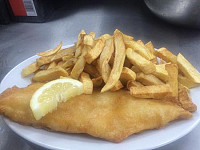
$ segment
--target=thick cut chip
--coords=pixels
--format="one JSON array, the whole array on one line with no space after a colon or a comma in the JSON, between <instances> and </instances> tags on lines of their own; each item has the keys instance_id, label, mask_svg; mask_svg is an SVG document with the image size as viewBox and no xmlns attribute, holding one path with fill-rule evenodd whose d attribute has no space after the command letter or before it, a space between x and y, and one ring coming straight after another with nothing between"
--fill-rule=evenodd
<instances>
[{"instance_id":1,"label":"thick cut chip","mask_svg":"<svg viewBox=\"0 0 200 150\"><path fill-rule=\"evenodd\" d=\"M126 67L123 67L122 72L120 77L120 81L124 84L122 85L126 85L129 80L135 80L136 78L136 73L130 69Z\"/></svg>"},{"instance_id":2,"label":"thick cut chip","mask_svg":"<svg viewBox=\"0 0 200 150\"><path fill-rule=\"evenodd\" d=\"M116 81L118 82L114 85L114 87L109 90L114 91L115 91L119 90L124 87L122 83L120 81Z\"/></svg>"},{"instance_id":3,"label":"thick cut chip","mask_svg":"<svg viewBox=\"0 0 200 150\"><path fill-rule=\"evenodd\" d=\"M177 62L177 57L168 50L165 48L163 47L161 48L156 51L155 50L155 55L160 58L167 62L172 62L170 63L176 64Z\"/></svg>"},{"instance_id":4,"label":"thick cut chip","mask_svg":"<svg viewBox=\"0 0 200 150\"><path fill-rule=\"evenodd\" d=\"M47 69L50 69L56 67L57 65L55 61L54 61L50 63Z\"/></svg>"},{"instance_id":5,"label":"thick cut chip","mask_svg":"<svg viewBox=\"0 0 200 150\"><path fill-rule=\"evenodd\" d=\"M90 35L94 38L92 39L95 39L96 33L94 32L90 32L89 35Z\"/></svg>"},{"instance_id":6,"label":"thick cut chip","mask_svg":"<svg viewBox=\"0 0 200 150\"><path fill-rule=\"evenodd\" d=\"M95 78L100 76L100 75L97 69L96 68L96 67L91 64L86 64L84 68L84 72L85 72L89 74L93 77Z\"/></svg>"},{"instance_id":7,"label":"thick cut chip","mask_svg":"<svg viewBox=\"0 0 200 150\"><path fill-rule=\"evenodd\" d=\"M178 90L183 89L183 88L187 89L188 93L190 90L190 89L182 84L180 83L178 83Z\"/></svg>"},{"instance_id":8,"label":"thick cut chip","mask_svg":"<svg viewBox=\"0 0 200 150\"><path fill-rule=\"evenodd\" d=\"M54 61L58 61L62 59L63 56L70 54L75 52L75 47L73 46L62 50L61 50L54 55L50 56L41 57L36 60L38 66L41 66L45 64L48 64Z\"/></svg>"},{"instance_id":9,"label":"thick cut chip","mask_svg":"<svg viewBox=\"0 0 200 150\"><path fill-rule=\"evenodd\" d=\"M129 41L125 43L127 48L130 48L139 54L146 59L149 60L152 58L150 56L151 54L148 49L135 41Z\"/></svg>"},{"instance_id":10,"label":"thick cut chip","mask_svg":"<svg viewBox=\"0 0 200 150\"><path fill-rule=\"evenodd\" d=\"M92 94L93 90L93 83L89 75L90 74L88 74L84 72L82 72L80 76L80 80L83 84L83 93L88 94Z\"/></svg>"},{"instance_id":11,"label":"thick cut chip","mask_svg":"<svg viewBox=\"0 0 200 150\"><path fill-rule=\"evenodd\" d=\"M102 40L98 40L94 47L90 50L88 52L85 57L86 60L88 64L91 64L101 53L104 47L104 44Z\"/></svg>"},{"instance_id":12,"label":"thick cut chip","mask_svg":"<svg viewBox=\"0 0 200 150\"><path fill-rule=\"evenodd\" d=\"M150 61L146 59L140 55L138 54L130 48L129 47L126 51L126 54L131 63L137 67L139 69L146 74L148 74L153 73L156 69L154 64Z\"/></svg>"},{"instance_id":13,"label":"thick cut chip","mask_svg":"<svg viewBox=\"0 0 200 150\"><path fill-rule=\"evenodd\" d=\"M65 56L62 57L62 60L65 61L70 60L68 59L74 58L74 53L70 53L72 54L69 54Z\"/></svg>"},{"instance_id":14,"label":"thick cut chip","mask_svg":"<svg viewBox=\"0 0 200 150\"><path fill-rule=\"evenodd\" d=\"M134 37L127 35L121 32L121 31L117 29L114 31L114 35L116 33L122 33L123 37L123 39L125 43L129 41L133 41L134 39Z\"/></svg>"},{"instance_id":15,"label":"thick cut chip","mask_svg":"<svg viewBox=\"0 0 200 150\"><path fill-rule=\"evenodd\" d=\"M168 84L170 85L172 92L171 98L169 98L175 102L177 102L178 98L178 68L176 64L166 64L165 67L168 73L169 78L168 80Z\"/></svg>"},{"instance_id":16,"label":"thick cut chip","mask_svg":"<svg viewBox=\"0 0 200 150\"><path fill-rule=\"evenodd\" d=\"M124 63L126 51L123 39L123 35L120 33L115 33L114 36L115 51L115 55L113 67L111 71L110 75L107 82L103 88L102 88L101 92L103 92L107 91L115 86L115 85L118 81L120 77Z\"/></svg>"},{"instance_id":17,"label":"thick cut chip","mask_svg":"<svg viewBox=\"0 0 200 150\"><path fill-rule=\"evenodd\" d=\"M139 82L138 82L134 80L129 80L127 83L127 89L131 90L129 89L133 86L137 87L140 86L145 86Z\"/></svg>"},{"instance_id":18,"label":"thick cut chip","mask_svg":"<svg viewBox=\"0 0 200 150\"><path fill-rule=\"evenodd\" d=\"M168 84L164 84L162 85L158 85L144 86L140 86L136 87L132 86L130 89L130 94L135 97L140 98L148 98L163 99L168 96L171 95L171 89L169 85Z\"/></svg>"},{"instance_id":19,"label":"thick cut chip","mask_svg":"<svg viewBox=\"0 0 200 150\"><path fill-rule=\"evenodd\" d=\"M148 50L149 48L149 50L153 55L155 52L155 50L152 42L150 40L149 42L145 44L145 46ZM154 54L154 56L155 56L155 55Z\"/></svg>"},{"instance_id":20,"label":"thick cut chip","mask_svg":"<svg viewBox=\"0 0 200 150\"><path fill-rule=\"evenodd\" d=\"M158 64L160 65L155 65L156 69L155 72L151 73L163 81L166 82L168 81L168 73L165 68L165 64Z\"/></svg>"},{"instance_id":21,"label":"thick cut chip","mask_svg":"<svg viewBox=\"0 0 200 150\"><path fill-rule=\"evenodd\" d=\"M35 62L25 67L22 71L22 77L25 77L37 71L40 67L36 65L38 64Z\"/></svg>"},{"instance_id":22,"label":"thick cut chip","mask_svg":"<svg viewBox=\"0 0 200 150\"><path fill-rule=\"evenodd\" d=\"M75 54L75 58L78 58L81 54L81 53L83 46L81 45L77 48L76 49Z\"/></svg>"},{"instance_id":23,"label":"thick cut chip","mask_svg":"<svg viewBox=\"0 0 200 150\"><path fill-rule=\"evenodd\" d=\"M145 44L145 46L149 51L151 53L150 56L151 62L155 64L158 64L157 58L155 54L155 50L152 42L150 40L149 42Z\"/></svg>"},{"instance_id":24,"label":"thick cut chip","mask_svg":"<svg viewBox=\"0 0 200 150\"><path fill-rule=\"evenodd\" d=\"M71 67L74 66L74 65L77 60L76 58L72 58L68 60L63 63L62 67L65 68Z\"/></svg>"},{"instance_id":25,"label":"thick cut chip","mask_svg":"<svg viewBox=\"0 0 200 150\"><path fill-rule=\"evenodd\" d=\"M62 45L62 40L59 45L55 48L51 50L46 51L38 53L37 54L37 55L42 56L48 56L52 55L56 53L61 49Z\"/></svg>"},{"instance_id":26,"label":"thick cut chip","mask_svg":"<svg viewBox=\"0 0 200 150\"><path fill-rule=\"evenodd\" d=\"M98 88L96 87L101 87L101 86L103 82L102 77L100 76L96 78L94 78L92 79L93 85L93 87Z\"/></svg>"},{"instance_id":27,"label":"thick cut chip","mask_svg":"<svg viewBox=\"0 0 200 150\"><path fill-rule=\"evenodd\" d=\"M138 40L137 43L143 46L145 46L142 40Z\"/></svg>"},{"instance_id":28,"label":"thick cut chip","mask_svg":"<svg viewBox=\"0 0 200 150\"><path fill-rule=\"evenodd\" d=\"M186 58L185 60L185 57L179 53L177 57L178 66L181 72L183 72L183 74L191 80L196 83L200 83L200 74L194 67Z\"/></svg>"},{"instance_id":29,"label":"thick cut chip","mask_svg":"<svg viewBox=\"0 0 200 150\"><path fill-rule=\"evenodd\" d=\"M136 80L140 82L145 85L157 85L164 84L162 81L155 76L151 74L149 74L147 75L141 72L142 73L137 73L136 78Z\"/></svg>"},{"instance_id":30,"label":"thick cut chip","mask_svg":"<svg viewBox=\"0 0 200 150\"><path fill-rule=\"evenodd\" d=\"M196 83L186 77L179 74L178 77L178 82L187 87L188 87L189 89L197 86L200 85Z\"/></svg>"},{"instance_id":31,"label":"thick cut chip","mask_svg":"<svg viewBox=\"0 0 200 150\"><path fill-rule=\"evenodd\" d=\"M106 83L109 77L111 70L109 63L109 61L114 51L114 47L113 40L111 37L110 39L106 40L104 49L103 50L100 56L99 62L100 64L101 74L104 81Z\"/></svg>"},{"instance_id":32,"label":"thick cut chip","mask_svg":"<svg viewBox=\"0 0 200 150\"><path fill-rule=\"evenodd\" d=\"M90 48L89 46L85 45L82 50L82 54L81 55L76 62L71 72L71 75L70 76L75 79L78 79L81 73L84 69L86 62L85 58L84 57L87 53Z\"/></svg>"},{"instance_id":33,"label":"thick cut chip","mask_svg":"<svg viewBox=\"0 0 200 150\"><path fill-rule=\"evenodd\" d=\"M183 88L179 90L178 93L178 97L179 103L183 109L187 110L188 111L193 112L197 110L197 106L193 103L190 97L187 89L185 88Z\"/></svg>"},{"instance_id":34,"label":"thick cut chip","mask_svg":"<svg viewBox=\"0 0 200 150\"><path fill-rule=\"evenodd\" d=\"M94 39L92 35L85 35L84 37L83 44L90 46L93 46L94 42Z\"/></svg>"},{"instance_id":35,"label":"thick cut chip","mask_svg":"<svg viewBox=\"0 0 200 150\"><path fill-rule=\"evenodd\" d=\"M102 40L104 42L108 39L112 38L112 36L108 34L104 34L100 36L99 36L97 40Z\"/></svg>"},{"instance_id":36,"label":"thick cut chip","mask_svg":"<svg viewBox=\"0 0 200 150\"><path fill-rule=\"evenodd\" d=\"M64 63L64 61L59 61L57 65L57 66L62 67Z\"/></svg>"},{"instance_id":37,"label":"thick cut chip","mask_svg":"<svg viewBox=\"0 0 200 150\"><path fill-rule=\"evenodd\" d=\"M36 73L32 79L33 81L38 82L44 82L54 80L60 78L60 76L67 77L68 75L68 74L63 68L59 67L54 67L56 68L51 68L47 70L43 70L38 72L39 73Z\"/></svg>"},{"instance_id":38,"label":"thick cut chip","mask_svg":"<svg viewBox=\"0 0 200 150\"><path fill-rule=\"evenodd\" d=\"M138 73L142 71L140 70L136 67L136 66L132 66L131 69L132 70L136 73Z\"/></svg>"},{"instance_id":39,"label":"thick cut chip","mask_svg":"<svg viewBox=\"0 0 200 150\"><path fill-rule=\"evenodd\" d=\"M84 37L86 34L84 30L80 30L82 31L79 33L76 45L76 48L80 47L79 46L79 44L80 46L83 41Z\"/></svg>"}]
</instances>

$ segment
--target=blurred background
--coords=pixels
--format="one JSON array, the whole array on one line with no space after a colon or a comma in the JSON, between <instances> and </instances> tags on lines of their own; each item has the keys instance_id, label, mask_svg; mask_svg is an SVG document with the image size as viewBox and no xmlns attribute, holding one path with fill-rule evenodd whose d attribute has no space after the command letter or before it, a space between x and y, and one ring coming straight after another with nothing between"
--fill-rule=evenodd
<instances>
[{"instance_id":1,"label":"blurred background","mask_svg":"<svg viewBox=\"0 0 200 150\"><path fill-rule=\"evenodd\" d=\"M190 0L189 4L194 3L196 7L191 7L195 16L188 15L189 11L183 11L189 9L184 1L178 0L182 2L177 4L173 3L173 9L170 10L169 3L165 5L166 1L158 2L154 4L149 0L144 1L140 0L125 0L121 1L115 0L61 0L0 0L0 81L15 66L24 60L34 55L38 52L54 48L56 46L62 41L64 46L65 45L73 44L77 39L78 33L83 29L87 32L96 32L98 36L105 33L111 34L115 29L119 29L126 34L134 36L136 40L140 39L145 42L152 41L155 47L155 48L166 47L175 54L179 52L184 53L184 56L200 71L199 59L200 57L200 37L199 22L198 10L194 9L197 7L200 11L199 2ZM20 137L10 130L0 117L0 150L8 149L27 150L44 149L28 142ZM192 150L197 150L200 146L200 127L196 127L191 133L171 144L158 149L165 150L171 149ZM180 20L180 6L182 10L182 16L186 14L187 18ZM169 16L166 10L175 11ZM178 18L170 17L175 14L179 14Z\"/></svg>"}]
</instances>

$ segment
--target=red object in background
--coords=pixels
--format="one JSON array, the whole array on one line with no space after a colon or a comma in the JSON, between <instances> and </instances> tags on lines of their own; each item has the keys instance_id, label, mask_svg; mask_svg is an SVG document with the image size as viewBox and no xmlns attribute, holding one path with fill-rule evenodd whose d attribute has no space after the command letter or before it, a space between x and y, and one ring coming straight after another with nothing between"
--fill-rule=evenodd
<instances>
[{"instance_id":1,"label":"red object in background","mask_svg":"<svg viewBox=\"0 0 200 150\"><path fill-rule=\"evenodd\" d=\"M9 0L10 5L12 9L14 15L17 16L27 16L26 10L24 6L23 0Z\"/></svg>"}]
</instances>

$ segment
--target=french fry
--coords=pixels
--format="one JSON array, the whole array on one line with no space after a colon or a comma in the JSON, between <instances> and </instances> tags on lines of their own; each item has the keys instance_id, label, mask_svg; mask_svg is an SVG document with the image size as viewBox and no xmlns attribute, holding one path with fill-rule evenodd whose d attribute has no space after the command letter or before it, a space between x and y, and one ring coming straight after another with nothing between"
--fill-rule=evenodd
<instances>
[{"instance_id":1,"label":"french fry","mask_svg":"<svg viewBox=\"0 0 200 150\"><path fill-rule=\"evenodd\" d=\"M75 46L77 49L79 46L83 41L84 37L86 34L84 30L81 30L81 31L78 36L77 42Z\"/></svg>"},{"instance_id":2,"label":"french fry","mask_svg":"<svg viewBox=\"0 0 200 150\"><path fill-rule=\"evenodd\" d=\"M129 80L135 80L136 78L136 73L130 69L126 67L123 67L122 72L120 76L120 80L124 86L125 85L126 85Z\"/></svg>"},{"instance_id":3,"label":"french fry","mask_svg":"<svg viewBox=\"0 0 200 150\"><path fill-rule=\"evenodd\" d=\"M146 74L149 74L155 71L156 70L155 66L151 61L147 60L138 54L130 48L129 47L126 51L126 54L130 62L143 72Z\"/></svg>"},{"instance_id":4,"label":"french fry","mask_svg":"<svg viewBox=\"0 0 200 150\"><path fill-rule=\"evenodd\" d=\"M199 84L196 83L192 81L186 77L179 74L178 77L178 82L190 89L191 88L198 86Z\"/></svg>"},{"instance_id":5,"label":"french fry","mask_svg":"<svg viewBox=\"0 0 200 150\"><path fill-rule=\"evenodd\" d=\"M170 99L175 102L179 101L178 100L178 68L176 64L167 64L166 63L165 68L168 73L169 78L168 79L168 83L170 86L172 90L172 93Z\"/></svg>"},{"instance_id":6,"label":"french fry","mask_svg":"<svg viewBox=\"0 0 200 150\"><path fill-rule=\"evenodd\" d=\"M133 71L136 73L138 73L142 71L140 70L136 67L136 66L132 66L131 69Z\"/></svg>"},{"instance_id":7,"label":"french fry","mask_svg":"<svg viewBox=\"0 0 200 150\"><path fill-rule=\"evenodd\" d=\"M101 41L103 40L98 40L94 47L90 50L88 52L85 57L86 60L88 64L91 64L101 53L103 49L104 45L105 44Z\"/></svg>"},{"instance_id":8,"label":"french fry","mask_svg":"<svg viewBox=\"0 0 200 150\"><path fill-rule=\"evenodd\" d=\"M23 67L22 73L22 77L25 77L37 71L37 70L41 67L37 66L36 62L33 63L29 65L24 68Z\"/></svg>"},{"instance_id":9,"label":"french fry","mask_svg":"<svg viewBox=\"0 0 200 150\"><path fill-rule=\"evenodd\" d=\"M108 39L112 38L112 36L108 34L104 34L100 36L100 38L99 36L97 40L102 40L103 42L103 43Z\"/></svg>"},{"instance_id":10,"label":"french fry","mask_svg":"<svg viewBox=\"0 0 200 150\"><path fill-rule=\"evenodd\" d=\"M149 48L149 50L153 55L155 52L155 50L152 42L150 40L149 42L145 44L145 46L148 50ZM154 54L154 56L155 56L155 55Z\"/></svg>"},{"instance_id":11,"label":"french fry","mask_svg":"<svg viewBox=\"0 0 200 150\"><path fill-rule=\"evenodd\" d=\"M193 103L190 97L187 89L185 88L183 88L179 90L178 93L178 97L179 103L183 109L187 110L188 111L193 112L197 110L197 106Z\"/></svg>"},{"instance_id":12,"label":"french fry","mask_svg":"<svg viewBox=\"0 0 200 150\"><path fill-rule=\"evenodd\" d=\"M57 65L58 66L62 67L64 63L64 60L63 62L62 60L58 62Z\"/></svg>"},{"instance_id":13,"label":"french fry","mask_svg":"<svg viewBox=\"0 0 200 150\"><path fill-rule=\"evenodd\" d=\"M155 51L155 55L160 58L167 62L170 62L174 64L177 64L177 57L168 50L165 48L163 47Z\"/></svg>"},{"instance_id":14,"label":"french fry","mask_svg":"<svg viewBox=\"0 0 200 150\"><path fill-rule=\"evenodd\" d=\"M84 68L84 72L88 73L90 75L95 78L100 76L99 72L98 71L95 66L94 66L91 64L86 64Z\"/></svg>"},{"instance_id":15,"label":"french fry","mask_svg":"<svg viewBox=\"0 0 200 150\"><path fill-rule=\"evenodd\" d=\"M74 58L74 53L70 53L72 54L69 54L65 56L62 57L62 60L65 61L70 60L68 59Z\"/></svg>"},{"instance_id":16,"label":"french fry","mask_svg":"<svg viewBox=\"0 0 200 150\"><path fill-rule=\"evenodd\" d=\"M138 98L148 98L159 99L163 99L168 96L171 95L171 89L169 85L167 84L164 84L160 85L155 85L147 86L143 86L133 87L135 86L130 87L130 94L135 97Z\"/></svg>"},{"instance_id":17,"label":"french fry","mask_svg":"<svg viewBox=\"0 0 200 150\"><path fill-rule=\"evenodd\" d=\"M70 75L72 70L72 68L70 67L65 69L68 73ZM69 75L68 77L71 78Z\"/></svg>"},{"instance_id":18,"label":"french fry","mask_svg":"<svg viewBox=\"0 0 200 150\"><path fill-rule=\"evenodd\" d=\"M139 82L138 82L134 80L130 80L128 81L126 86L129 91L132 86L138 87L139 86L145 86Z\"/></svg>"},{"instance_id":19,"label":"french fry","mask_svg":"<svg viewBox=\"0 0 200 150\"><path fill-rule=\"evenodd\" d=\"M50 63L47 69L50 69L56 67L57 65L55 61L54 61Z\"/></svg>"},{"instance_id":20,"label":"french fry","mask_svg":"<svg viewBox=\"0 0 200 150\"><path fill-rule=\"evenodd\" d=\"M74 53L75 49L75 47L74 46L61 50L54 55L49 56L41 57L37 59L36 58L37 66L41 66L45 64L48 64L54 61L58 61L62 59L62 57L69 54Z\"/></svg>"},{"instance_id":21,"label":"french fry","mask_svg":"<svg viewBox=\"0 0 200 150\"><path fill-rule=\"evenodd\" d=\"M178 83L178 90L182 89L184 89L182 88L187 89L188 93L190 89L182 84L180 83Z\"/></svg>"},{"instance_id":22,"label":"french fry","mask_svg":"<svg viewBox=\"0 0 200 150\"><path fill-rule=\"evenodd\" d=\"M145 46L142 40L138 40L137 43L143 46Z\"/></svg>"},{"instance_id":23,"label":"french fry","mask_svg":"<svg viewBox=\"0 0 200 150\"><path fill-rule=\"evenodd\" d=\"M115 83L114 87L113 87L109 90L113 91L116 91L124 87L122 83L118 80L116 84Z\"/></svg>"},{"instance_id":24,"label":"french fry","mask_svg":"<svg viewBox=\"0 0 200 150\"><path fill-rule=\"evenodd\" d=\"M200 83L200 74L188 60L186 59L185 58L182 54L179 53L177 57L177 60L178 66L181 71L186 77L196 83Z\"/></svg>"},{"instance_id":25,"label":"french fry","mask_svg":"<svg viewBox=\"0 0 200 150\"><path fill-rule=\"evenodd\" d=\"M150 58L151 60L150 61L155 64L158 64L157 58L155 54L155 50L152 42L150 40L149 42L145 44L145 46L149 51L151 54L150 53Z\"/></svg>"},{"instance_id":26,"label":"french fry","mask_svg":"<svg viewBox=\"0 0 200 150\"><path fill-rule=\"evenodd\" d=\"M93 87L98 88L96 87L101 87L101 86L103 82L102 77L100 76L96 78L94 78L92 79L93 85Z\"/></svg>"},{"instance_id":27,"label":"french fry","mask_svg":"<svg viewBox=\"0 0 200 150\"><path fill-rule=\"evenodd\" d=\"M125 43L129 41L133 41L134 39L134 37L127 35L121 32L121 31L117 29L113 32L115 33L113 34L120 33L123 35L123 39Z\"/></svg>"},{"instance_id":28,"label":"french fry","mask_svg":"<svg viewBox=\"0 0 200 150\"><path fill-rule=\"evenodd\" d=\"M129 48L130 48L134 51L139 54L143 57L148 60L151 60L151 56L150 58L151 53L147 50L149 49L147 49L135 41L129 41L125 43L126 47Z\"/></svg>"},{"instance_id":29,"label":"french fry","mask_svg":"<svg viewBox=\"0 0 200 150\"><path fill-rule=\"evenodd\" d=\"M75 56L73 57L78 58L81 54L81 53L83 46L81 45L77 48L76 48L75 52Z\"/></svg>"},{"instance_id":30,"label":"french fry","mask_svg":"<svg viewBox=\"0 0 200 150\"><path fill-rule=\"evenodd\" d=\"M43 70L38 72L39 73L36 73L32 79L33 81L38 82L44 82L54 80L60 78L60 76L62 76L67 77L68 75L68 74L63 68L59 67L54 67L56 68L51 68L47 70Z\"/></svg>"},{"instance_id":31,"label":"french fry","mask_svg":"<svg viewBox=\"0 0 200 150\"><path fill-rule=\"evenodd\" d=\"M90 46L93 46L94 42L94 39L92 35L85 35L84 37L83 44Z\"/></svg>"},{"instance_id":32,"label":"french fry","mask_svg":"<svg viewBox=\"0 0 200 150\"><path fill-rule=\"evenodd\" d=\"M76 62L71 72L71 75L70 76L75 79L78 79L85 66L86 62L85 58L84 57L87 53L90 48L90 47L85 45L82 50L82 54L81 55Z\"/></svg>"},{"instance_id":33,"label":"french fry","mask_svg":"<svg viewBox=\"0 0 200 150\"><path fill-rule=\"evenodd\" d=\"M152 74L160 79L165 82L169 81L168 80L168 73L165 68L165 64L158 64L160 65L155 65L156 69L155 72L152 73Z\"/></svg>"},{"instance_id":34,"label":"french fry","mask_svg":"<svg viewBox=\"0 0 200 150\"><path fill-rule=\"evenodd\" d=\"M62 40L59 45L55 48L50 50L38 53L37 54L37 55L42 56L48 56L52 55L56 53L61 49L62 45Z\"/></svg>"},{"instance_id":35,"label":"french fry","mask_svg":"<svg viewBox=\"0 0 200 150\"><path fill-rule=\"evenodd\" d=\"M155 75L149 74L147 75L141 72L142 73L137 73L136 77L136 81L138 81L142 83L144 85L157 85L164 84L161 80L154 76Z\"/></svg>"},{"instance_id":36,"label":"french fry","mask_svg":"<svg viewBox=\"0 0 200 150\"><path fill-rule=\"evenodd\" d=\"M115 86L115 85L118 81L120 77L120 73L121 74L124 63L125 57L126 52L124 43L123 39L123 35L120 33L115 33L114 36L115 51L115 55L113 67L109 76L108 80L105 85L101 90L101 92L103 92L107 91Z\"/></svg>"},{"instance_id":37,"label":"french fry","mask_svg":"<svg viewBox=\"0 0 200 150\"><path fill-rule=\"evenodd\" d=\"M80 80L83 84L83 93L88 94L92 94L93 90L93 83L91 79L90 78L89 74L88 74L84 72L82 72L80 76Z\"/></svg>"},{"instance_id":38,"label":"french fry","mask_svg":"<svg viewBox=\"0 0 200 150\"><path fill-rule=\"evenodd\" d=\"M62 66L64 68L66 68L74 66L74 65L77 60L76 58L72 58L68 60L63 63Z\"/></svg>"},{"instance_id":39,"label":"french fry","mask_svg":"<svg viewBox=\"0 0 200 150\"><path fill-rule=\"evenodd\" d=\"M89 35L90 35L94 38L92 39L95 39L96 33L94 32L90 32Z\"/></svg>"},{"instance_id":40,"label":"french fry","mask_svg":"<svg viewBox=\"0 0 200 150\"><path fill-rule=\"evenodd\" d=\"M99 62L100 64L100 68L102 77L105 83L106 83L109 77L111 70L110 66L109 65L109 61L114 51L114 47L113 40L112 38L108 39L107 39L105 43L105 46L100 56Z\"/></svg>"}]
</instances>

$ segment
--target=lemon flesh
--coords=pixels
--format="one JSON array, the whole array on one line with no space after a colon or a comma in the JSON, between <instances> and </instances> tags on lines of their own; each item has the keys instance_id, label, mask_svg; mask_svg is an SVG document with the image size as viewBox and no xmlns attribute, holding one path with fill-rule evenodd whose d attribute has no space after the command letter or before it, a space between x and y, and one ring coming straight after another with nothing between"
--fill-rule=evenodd
<instances>
[{"instance_id":1,"label":"lemon flesh","mask_svg":"<svg viewBox=\"0 0 200 150\"><path fill-rule=\"evenodd\" d=\"M73 97L79 95L83 93L83 85L80 81L68 78L64 78L66 79L60 79L54 80L45 84L34 93L31 99L30 104L31 109L36 120L38 120L42 118L42 117L56 109L57 107L58 102L64 102Z\"/></svg>"}]
</instances>

